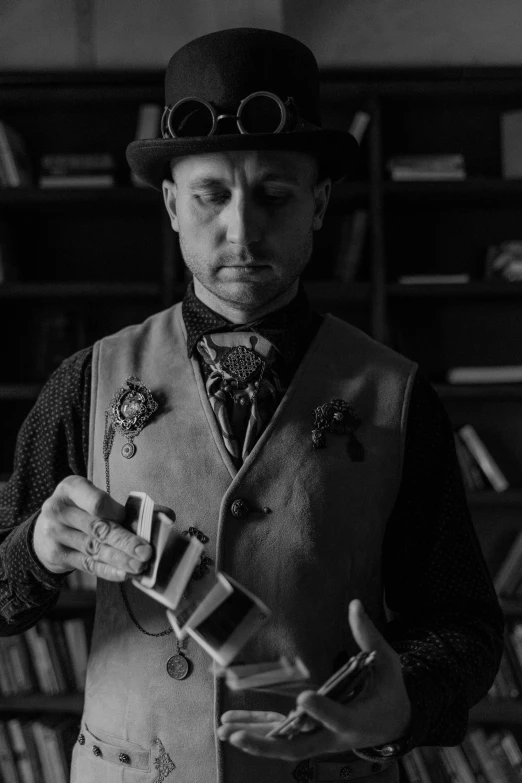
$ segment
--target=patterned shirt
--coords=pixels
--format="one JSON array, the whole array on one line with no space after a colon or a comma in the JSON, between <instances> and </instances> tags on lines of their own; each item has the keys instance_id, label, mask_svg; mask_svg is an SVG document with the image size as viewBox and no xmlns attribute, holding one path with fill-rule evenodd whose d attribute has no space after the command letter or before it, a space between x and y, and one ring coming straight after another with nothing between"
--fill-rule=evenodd
<instances>
[{"instance_id":1,"label":"patterned shirt","mask_svg":"<svg viewBox=\"0 0 522 783\"><path fill-rule=\"evenodd\" d=\"M455 450L451 425L438 396L419 372L413 384L407 424L403 472L398 495L386 529L382 555L386 602L394 617L385 627L384 634L401 659L405 684L412 706L412 735L410 745L457 745L466 733L468 709L487 693L498 669L503 645L503 616L471 521ZM67 475L87 475L92 348L84 349L65 361L49 379L19 432L12 476L0 496L0 634L16 634L33 625L56 600L65 576L52 574L39 563L32 548L32 526L43 501L51 495L56 485ZM323 319L310 310L302 289L290 305L253 323L236 327L201 303L189 287L183 305L189 356L203 333L238 328L255 330L274 344L280 354L278 371L288 383Z\"/></svg>"}]
</instances>

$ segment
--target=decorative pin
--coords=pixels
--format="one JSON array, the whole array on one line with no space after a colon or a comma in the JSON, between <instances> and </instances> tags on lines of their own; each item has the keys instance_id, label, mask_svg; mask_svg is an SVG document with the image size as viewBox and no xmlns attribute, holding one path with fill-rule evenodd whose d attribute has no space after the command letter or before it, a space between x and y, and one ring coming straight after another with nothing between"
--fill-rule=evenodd
<instances>
[{"instance_id":1,"label":"decorative pin","mask_svg":"<svg viewBox=\"0 0 522 783\"><path fill-rule=\"evenodd\" d=\"M165 779L176 767L166 750L163 744L159 738L155 738L155 743L159 749L159 756L154 761L154 766L158 773L157 777L155 777L152 783L162 783Z\"/></svg>"},{"instance_id":2,"label":"decorative pin","mask_svg":"<svg viewBox=\"0 0 522 783\"><path fill-rule=\"evenodd\" d=\"M200 556L200 561L196 566L192 574L191 579L198 580L202 578L208 571L211 565L213 565L213 560L204 553ZM182 531L182 535L196 537L201 543L205 544L209 542L209 537L207 536L195 526L191 526L186 530Z\"/></svg>"},{"instance_id":3,"label":"decorative pin","mask_svg":"<svg viewBox=\"0 0 522 783\"><path fill-rule=\"evenodd\" d=\"M343 434L348 436L347 450L352 462L364 462L364 448L354 433L361 424L361 420L352 407L342 399L334 399L318 407L312 411L314 426L312 433L312 448L317 449L326 447L326 431L336 434Z\"/></svg>"},{"instance_id":4,"label":"decorative pin","mask_svg":"<svg viewBox=\"0 0 522 783\"><path fill-rule=\"evenodd\" d=\"M113 427L125 437L127 442L122 446L121 453L124 458L129 459L133 457L136 452L136 447L133 441L140 433L152 415L157 410L158 405L154 399L150 390L136 377L132 376L126 379L126 386L119 388L111 401L109 408L109 414Z\"/></svg>"}]
</instances>

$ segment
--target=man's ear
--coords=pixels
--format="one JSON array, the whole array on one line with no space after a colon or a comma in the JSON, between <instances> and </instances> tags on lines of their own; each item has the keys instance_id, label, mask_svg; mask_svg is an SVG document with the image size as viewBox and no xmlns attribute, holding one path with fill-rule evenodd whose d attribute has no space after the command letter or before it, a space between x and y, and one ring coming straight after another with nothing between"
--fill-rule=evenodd
<instances>
[{"instance_id":1,"label":"man's ear","mask_svg":"<svg viewBox=\"0 0 522 783\"><path fill-rule=\"evenodd\" d=\"M315 231L319 230L322 226L325 212L329 202L332 184L331 179L328 177L318 182L314 187L315 210L312 228Z\"/></svg>"},{"instance_id":2,"label":"man's ear","mask_svg":"<svg viewBox=\"0 0 522 783\"><path fill-rule=\"evenodd\" d=\"M171 225L174 231L179 232L179 228L176 210L176 199L177 187L174 181L164 179L162 183L162 188L165 205L170 218Z\"/></svg>"}]
</instances>

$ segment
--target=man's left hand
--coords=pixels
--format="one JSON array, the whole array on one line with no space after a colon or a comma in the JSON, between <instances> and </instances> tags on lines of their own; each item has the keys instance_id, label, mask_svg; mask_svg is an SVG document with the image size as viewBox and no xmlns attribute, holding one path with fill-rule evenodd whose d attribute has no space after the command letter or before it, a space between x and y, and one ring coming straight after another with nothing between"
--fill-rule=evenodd
<instances>
[{"instance_id":1,"label":"man's left hand","mask_svg":"<svg viewBox=\"0 0 522 783\"><path fill-rule=\"evenodd\" d=\"M304 691L296 702L321 724L321 728L311 733L298 735L292 740L266 736L285 716L278 713L246 711L230 711L223 714L222 723L218 730L219 738L252 755L295 761L324 754L345 752L354 748L364 748L394 741L407 734L411 716L411 707L404 683L399 656L378 631L364 611L360 601L356 599L350 603L348 620L354 637L361 650L368 651L375 650L377 654L375 659L373 687L369 693L359 696L351 703L343 705L312 691Z\"/></svg>"}]
</instances>

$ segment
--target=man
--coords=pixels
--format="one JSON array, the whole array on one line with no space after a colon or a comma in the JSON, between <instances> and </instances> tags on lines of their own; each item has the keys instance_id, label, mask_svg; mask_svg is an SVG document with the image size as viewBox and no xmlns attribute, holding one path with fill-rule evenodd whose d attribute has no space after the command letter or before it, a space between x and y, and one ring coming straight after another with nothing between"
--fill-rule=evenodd
<instances>
[{"instance_id":1,"label":"man","mask_svg":"<svg viewBox=\"0 0 522 783\"><path fill-rule=\"evenodd\" d=\"M467 511L449 424L438 400L413 363L338 320L312 313L298 282L327 207L332 182L353 170L357 145L348 134L320 129L317 67L310 50L286 35L238 28L194 40L174 55L167 70L162 139L131 143L127 156L134 172L163 193L173 229L179 233L183 257L195 280L181 304L108 338L71 358L52 376L21 432L13 476L3 496L2 599L3 633L16 633L33 624L56 598L65 574L76 567L99 575L96 616L81 729L73 755L73 781L250 781L398 779L396 758L417 744L456 744L464 737L468 708L485 694L497 671L502 645L502 617ZM300 655L319 683L359 649L377 651L374 685L370 693L345 707L307 691L298 700L323 728L290 741L265 736L292 704L290 699L256 694L231 695L211 675L208 656L195 644L175 645L162 608L128 582L149 560L151 547L123 527L123 502L131 490L143 490L174 513L180 530L191 527L207 540L206 551L212 562L262 598L274 614L243 651L250 662ZM185 661L183 680L169 663Z\"/></svg>"}]
</instances>

